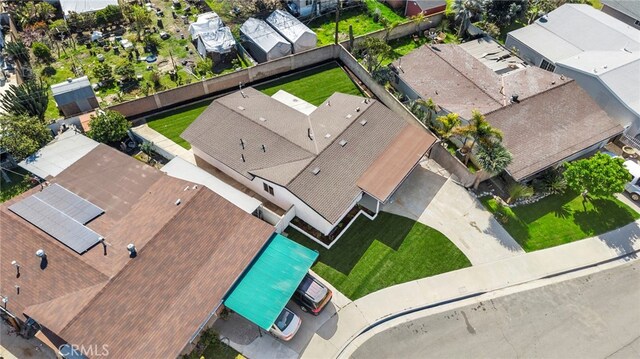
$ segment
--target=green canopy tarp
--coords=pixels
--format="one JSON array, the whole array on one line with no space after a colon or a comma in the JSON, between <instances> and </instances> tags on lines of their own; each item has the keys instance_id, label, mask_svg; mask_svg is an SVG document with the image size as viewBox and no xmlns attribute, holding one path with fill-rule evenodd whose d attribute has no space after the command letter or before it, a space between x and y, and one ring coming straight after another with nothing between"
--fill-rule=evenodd
<instances>
[{"instance_id":1,"label":"green canopy tarp","mask_svg":"<svg viewBox=\"0 0 640 359\"><path fill-rule=\"evenodd\" d=\"M272 325L293 294L295 290L318 256L318 253L277 234L267 245L250 267L246 271L225 301L225 306L236 312L265 330L269 330Z\"/></svg>"}]
</instances>

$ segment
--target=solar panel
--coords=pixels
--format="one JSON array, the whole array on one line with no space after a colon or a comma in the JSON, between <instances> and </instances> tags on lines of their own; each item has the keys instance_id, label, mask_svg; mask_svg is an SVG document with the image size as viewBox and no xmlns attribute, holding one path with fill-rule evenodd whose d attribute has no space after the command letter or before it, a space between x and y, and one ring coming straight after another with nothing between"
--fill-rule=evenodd
<instances>
[{"instance_id":1,"label":"solar panel","mask_svg":"<svg viewBox=\"0 0 640 359\"><path fill-rule=\"evenodd\" d=\"M51 206L82 224L85 224L101 214L105 212L104 211L90 202L80 197L74 193L59 185L54 183L46 187L40 192L33 195L42 201Z\"/></svg>"},{"instance_id":2,"label":"solar panel","mask_svg":"<svg viewBox=\"0 0 640 359\"><path fill-rule=\"evenodd\" d=\"M44 202L36 196L30 196L8 207L10 210L58 240L76 252L82 254L97 243L101 237L97 233L75 220L71 217Z\"/></svg>"}]
</instances>

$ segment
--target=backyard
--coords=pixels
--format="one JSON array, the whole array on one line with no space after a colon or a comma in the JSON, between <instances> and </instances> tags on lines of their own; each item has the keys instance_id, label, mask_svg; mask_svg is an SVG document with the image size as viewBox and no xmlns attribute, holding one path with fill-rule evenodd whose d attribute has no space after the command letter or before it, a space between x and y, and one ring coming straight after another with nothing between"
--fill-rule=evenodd
<instances>
[{"instance_id":1,"label":"backyard","mask_svg":"<svg viewBox=\"0 0 640 359\"><path fill-rule=\"evenodd\" d=\"M358 88L344 71L335 63L331 63L283 77L256 87L257 89L270 96L282 89L314 105L319 105L335 92L339 92L356 95L363 95ZM190 150L190 144L181 138L180 134L203 112L212 100L206 100L151 116L146 119L148 126L185 148Z\"/></svg>"},{"instance_id":2,"label":"backyard","mask_svg":"<svg viewBox=\"0 0 640 359\"><path fill-rule=\"evenodd\" d=\"M595 198L584 206L580 195L574 192L569 191L560 195L551 195L535 203L516 207L507 210L507 218L502 225L527 252L551 247L602 234L628 224L640 217L639 213L615 198ZM497 202L492 197L484 197L480 201L494 214L498 208Z\"/></svg>"},{"instance_id":3,"label":"backyard","mask_svg":"<svg viewBox=\"0 0 640 359\"><path fill-rule=\"evenodd\" d=\"M286 231L289 238L320 253L319 260L311 269L328 281L349 298L355 300L375 291L397 284L467 267L471 264L461 251L440 232L408 218L381 211L373 222L361 215L329 251L290 227Z\"/></svg>"},{"instance_id":4,"label":"backyard","mask_svg":"<svg viewBox=\"0 0 640 359\"><path fill-rule=\"evenodd\" d=\"M11 181L10 183L5 181L3 177L0 180L0 203L4 202L30 189L33 185L27 176L27 172L19 168L10 171L8 169L6 172Z\"/></svg>"}]
</instances>

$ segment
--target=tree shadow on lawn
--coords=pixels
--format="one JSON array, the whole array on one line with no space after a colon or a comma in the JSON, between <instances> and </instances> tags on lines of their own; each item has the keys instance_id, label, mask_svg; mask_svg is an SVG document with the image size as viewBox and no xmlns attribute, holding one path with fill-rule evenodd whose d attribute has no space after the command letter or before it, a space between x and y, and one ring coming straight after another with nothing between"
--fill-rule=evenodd
<instances>
[{"instance_id":1,"label":"tree shadow on lawn","mask_svg":"<svg viewBox=\"0 0 640 359\"><path fill-rule=\"evenodd\" d=\"M625 226L634 221L639 217L638 213L624 204L611 198L597 198L592 200L586 205L587 209L582 211L575 211L573 215L575 223L580 227L582 231L592 236L598 236ZM638 240L638 236L631 233L637 233L637 223L634 231L620 233L619 235L614 234L601 238L609 247L615 249L620 255L634 252L633 243Z\"/></svg>"}]
</instances>

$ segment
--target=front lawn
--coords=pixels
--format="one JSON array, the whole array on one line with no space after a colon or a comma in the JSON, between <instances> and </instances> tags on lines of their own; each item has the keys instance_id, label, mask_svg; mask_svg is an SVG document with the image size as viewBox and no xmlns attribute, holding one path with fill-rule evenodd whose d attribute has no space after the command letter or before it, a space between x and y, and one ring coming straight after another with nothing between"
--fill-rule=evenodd
<instances>
[{"instance_id":1,"label":"front lawn","mask_svg":"<svg viewBox=\"0 0 640 359\"><path fill-rule=\"evenodd\" d=\"M533 251L559 245L602 234L623 226L639 218L640 214L622 202L614 198L597 198L583 208L582 197L574 192L568 192L561 195L552 195L532 204L512 208L508 210L508 221L502 225L522 247L526 251ZM480 200L494 214L498 206L495 200L489 196Z\"/></svg>"},{"instance_id":2,"label":"front lawn","mask_svg":"<svg viewBox=\"0 0 640 359\"><path fill-rule=\"evenodd\" d=\"M319 260L312 268L317 274L328 281L350 299L355 300L375 291L397 284L467 267L472 265L462 252L440 232L408 218L381 211L373 222L361 215L355 222L329 251L290 227L286 231L289 238L309 248L319 251Z\"/></svg>"},{"instance_id":3,"label":"front lawn","mask_svg":"<svg viewBox=\"0 0 640 359\"><path fill-rule=\"evenodd\" d=\"M279 90L283 90L312 104L318 106L322 103L335 92L339 92L353 95L362 96L362 92L358 88L343 69L334 62L308 70L295 73L292 75L282 77L274 81L255 87L259 90L269 96L271 96Z\"/></svg>"},{"instance_id":4,"label":"front lawn","mask_svg":"<svg viewBox=\"0 0 640 359\"><path fill-rule=\"evenodd\" d=\"M0 176L0 203L4 202L30 189L33 185L30 180L27 172L21 168L17 168L10 171L9 170L5 171L10 179L11 181L10 183L5 181L3 177Z\"/></svg>"},{"instance_id":5,"label":"front lawn","mask_svg":"<svg viewBox=\"0 0 640 359\"><path fill-rule=\"evenodd\" d=\"M148 117L146 120L149 127L160 133L186 149L190 149L191 147L189 143L180 137L180 134L207 108L212 101L213 100L205 100L172 110Z\"/></svg>"}]
</instances>

